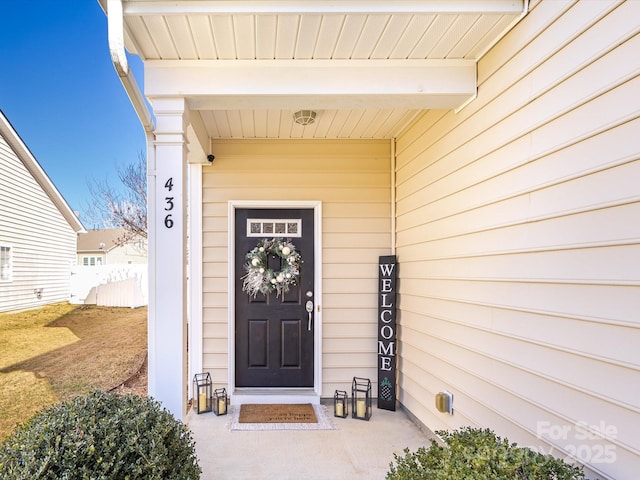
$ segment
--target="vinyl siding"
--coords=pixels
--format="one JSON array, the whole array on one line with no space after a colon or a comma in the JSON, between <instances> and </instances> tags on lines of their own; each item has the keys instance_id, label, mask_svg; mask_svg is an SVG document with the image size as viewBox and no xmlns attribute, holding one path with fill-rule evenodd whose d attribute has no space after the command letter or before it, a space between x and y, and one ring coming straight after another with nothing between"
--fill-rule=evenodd
<instances>
[{"instance_id":1,"label":"vinyl siding","mask_svg":"<svg viewBox=\"0 0 640 480\"><path fill-rule=\"evenodd\" d=\"M397 250L399 265L399 363L400 401L431 429L449 429L467 425L489 427L513 441L564 457L573 453L589 466L591 478L632 479L640 469L640 389L640 222L640 56L640 2L579 2L533 1L530 13L480 61L478 98L459 112L428 111L397 139ZM454 393L454 416L436 412L433 395L446 389ZM580 422L593 426L594 438L586 439Z\"/></svg>"},{"instance_id":2,"label":"vinyl siding","mask_svg":"<svg viewBox=\"0 0 640 480\"><path fill-rule=\"evenodd\" d=\"M9 245L12 249L12 280L8 282L0 282L0 311L5 311L36 307L41 305L69 300L70 290L70 272L76 256L76 233L1 135L0 138L0 245ZM42 289L42 298L38 299L34 292L35 289Z\"/></svg>"},{"instance_id":3,"label":"vinyl siding","mask_svg":"<svg viewBox=\"0 0 640 480\"><path fill-rule=\"evenodd\" d=\"M322 202L323 282L323 296L320 303L323 314L323 396L332 396L335 389L349 389L353 375L375 378L376 373L377 277L378 256L389 254L391 241L390 174L390 141L248 141L216 141L213 147L216 157L214 164L203 169L203 368L211 372L214 383L223 386L227 384L228 344L227 290L228 286L228 200L310 200Z\"/></svg>"}]
</instances>

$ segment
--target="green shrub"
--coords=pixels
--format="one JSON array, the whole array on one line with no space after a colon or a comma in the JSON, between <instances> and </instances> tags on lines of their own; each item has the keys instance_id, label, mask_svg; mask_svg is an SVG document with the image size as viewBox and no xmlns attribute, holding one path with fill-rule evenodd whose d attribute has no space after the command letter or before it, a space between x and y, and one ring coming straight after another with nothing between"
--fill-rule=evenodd
<instances>
[{"instance_id":1,"label":"green shrub","mask_svg":"<svg viewBox=\"0 0 640 480\"><path fill-rule=\"evenodd\" d=\"M199 479L201 470L198 465L191 433L184 424L177 420L155 400L135 395L121 395L96 391L88 395L44 409L20 427L0 444L0 479L81 479L104 480L165 479L188 480Z\"/></svg>"},{"instance_id":2,"label":"green shrub","mask_svg":"<svg viewBox=\"0 0 640 480\"><path fill-rule=\"evenodd\" d=\"M440 431L436 432L444 441L446 445L440 445L433 439L429 448L421 447L414 453L410 453L408 449L404 449L404 456L394 455L396 466L392 461L386 480L529 480L576 480L585 478L581 467L572 466L557 458L536 452L529 448L522 448L497 436L489 429L476 429L468 427L452 432Z\"/></svg>"}]
</instances>

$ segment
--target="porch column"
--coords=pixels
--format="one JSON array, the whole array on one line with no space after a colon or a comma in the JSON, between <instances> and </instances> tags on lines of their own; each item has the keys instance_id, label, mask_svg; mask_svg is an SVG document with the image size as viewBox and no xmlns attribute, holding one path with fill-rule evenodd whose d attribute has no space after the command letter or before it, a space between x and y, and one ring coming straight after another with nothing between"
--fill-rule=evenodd
<instances>
[{"instance_id":1,"label":"porch column","mask_svg":"<svg viewBox=\"0 0 640 480\"><path fill-rule=\"evenodd\" d=\"M149 252L149 337L148 341L149 355L148 389L149 395L160 401L176 418L182 419L186 412L187 390L186 340L187 336L186 215L187 192L186 181L187 148L186 127L188 122L185 98L155 99L153 106L156 121L155 140L149 160L148 175L148 222Z\"/></svg>"}]
</instances>

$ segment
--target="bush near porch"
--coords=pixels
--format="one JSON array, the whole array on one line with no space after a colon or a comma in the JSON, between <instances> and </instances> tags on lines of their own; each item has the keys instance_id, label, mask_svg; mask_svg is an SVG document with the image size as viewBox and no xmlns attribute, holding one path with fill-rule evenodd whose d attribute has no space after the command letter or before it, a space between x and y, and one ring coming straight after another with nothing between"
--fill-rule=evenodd
<instances>
[{"instance_id":1,"label":"bush near porch","mask_svg":"<svg viewBox=\"0 0 640 480\"><path fill-rule=\"evenodd\" d=\"M497 436L489 429L482 429L467 427L452 432L442 431L435 432L444 440L444 446L433 440L428 448L422 447L413 453L405 448L403 456L394 454L395 462L390 464L390 469L386 476L386 480L428 480L432 479L449 480L581 480L585 479L582 467L573 466L551 455L544 455L526 447L521 447Z\"/></svg>"},{"instance_id":2,"label":"bush near porch","mask_svg":"<svg viewBox=\"0 0 640 480\"><path fill-rule=\"evenodd\" d=\"M0 478L11 480L34 478L55 480L89 478L99 480L165 480L199 480L201 471L195 452L195 446L190 432L186 426L176 419L156 401L147 397L131 394L124 395L95 391L85 396L80 396L44 409L20 427L0 444Z\"/></svg>"}]
</instances>

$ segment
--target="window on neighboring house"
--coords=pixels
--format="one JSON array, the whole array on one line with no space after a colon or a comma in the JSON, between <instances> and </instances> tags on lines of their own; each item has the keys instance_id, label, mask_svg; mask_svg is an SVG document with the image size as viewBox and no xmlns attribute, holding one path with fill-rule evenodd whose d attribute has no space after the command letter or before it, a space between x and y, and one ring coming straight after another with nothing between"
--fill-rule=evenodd
<instances>
[{"instance_id":1,"label":"window on neighboring house","mask_svg":"<svg viewBox=\"0 0 640 480\"><path fill-rule=\"evenodd\" d=\"M82 260L83 267L84 266L91 266L102 265L102 257L88 256L84 256Z\"/></svg>"},{"instance_id":2,"label":"window on neighboring house","mask_svg":"<svg viewBox=\"0 0 640 480\"><path fill-rule=\"evenodd\" d=\"M0 246L0 281L11 281L12 273L11 247L7 246Z\"/></svg>"}]
</instances>

